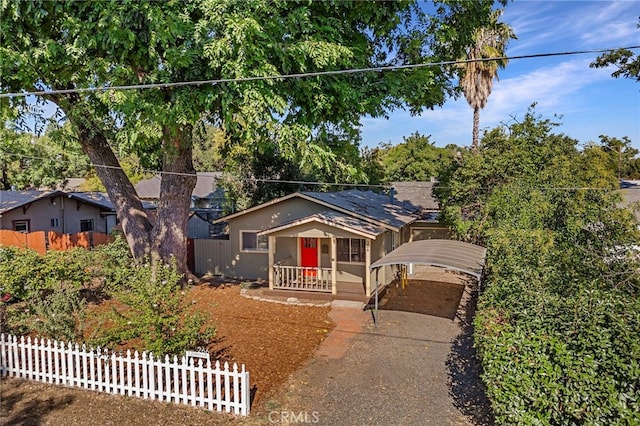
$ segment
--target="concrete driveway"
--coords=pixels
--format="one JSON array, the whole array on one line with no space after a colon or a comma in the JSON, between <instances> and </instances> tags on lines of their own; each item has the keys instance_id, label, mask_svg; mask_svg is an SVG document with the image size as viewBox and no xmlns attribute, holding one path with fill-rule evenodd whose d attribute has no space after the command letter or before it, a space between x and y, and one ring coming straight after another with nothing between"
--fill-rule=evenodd
<instances>
[{"instance_id":1,"label":"concrete driveway","mask_svg":"<svg viewBox=\"0 0 640 426\"><path fill-rule=\"evenodd\" d=\"M371 313L348 307L334 306L331 315L336 325L322 345L314 358L290 379L286 394L274 401L268 420L270 424L307 423L322 425L456 425L492 424L491 418L482 386L478 377L478 365L475 360L468 320L473 313L474 301L467 286L458 316L456 320L412 312L381 310L377 329L373 323Z\"/></svg>"}]
</instances>

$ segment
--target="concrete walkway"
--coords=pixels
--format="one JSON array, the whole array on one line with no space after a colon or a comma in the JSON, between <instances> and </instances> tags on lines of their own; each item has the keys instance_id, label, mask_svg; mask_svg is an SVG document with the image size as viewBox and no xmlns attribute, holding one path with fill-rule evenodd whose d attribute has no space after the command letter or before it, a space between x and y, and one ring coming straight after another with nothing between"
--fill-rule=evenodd
<instances>
[{"instance_id":1,"label":"concrete walkway","mask_svg":"<svg viewBox=\"0 0 640 426\"><path fill-rule=\"evenodd\" d=\"M378 328L374 327L371 314L355 308L334 306L330 314L336 325L310 362L296 373L290 380L280 410L310 419L321 425L462 425L490 423L487 407L478 378L477 364L473 362L469 329L462 323L445 318L407 312L391 311L380 311Z\"/></svg>"}]
</instances>

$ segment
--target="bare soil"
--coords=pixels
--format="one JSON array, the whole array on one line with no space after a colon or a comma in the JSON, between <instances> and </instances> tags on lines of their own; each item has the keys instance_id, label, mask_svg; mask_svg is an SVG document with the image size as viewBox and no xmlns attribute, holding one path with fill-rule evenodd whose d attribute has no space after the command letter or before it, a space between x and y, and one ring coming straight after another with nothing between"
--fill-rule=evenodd
<instances>
[{"instance_id":1,"label":"bare soil","mask_svg":"<svg viewBox=\"0 0 640 426\"><path fill-rule=\"evenodd\" d=\"M242 297L239 285L202 284L191 288L188 297L194 308L210 316L217 326L217 338L208 347L214 357L225 361L243 363L250 374L252 393L251 417L243 418L175 404L154 402L15 379L3 379L0 383L0 424L23 425L231 425L259 425L272 423L271 413L307 410L322 412L321 424L348 424L377 423L370 413L358 416L357 410L372 403L380 407L388 418L400 401L416 402L416 407L425 405L423 400L413 401L420 393L403 385L390 394L387 389L380 398L369 400L370 383L362 383L374 371L389 371L390 376L380 383L392 383L398 379L388 365L397 365L403 372L417 377L416 387L443 386L442 399L434 398L424 417L405 424L439 424L437 410L449 412L453 409L467 418L462 424L491 425L490 411L478 375L478 365L474 358L470 321L474 311L465 277L458 274L444 273L439 267L418 270L404 289L393 284L379 307L386 309L428 314L432 321L444 321L431 329L444 333L451 327L462 331L457 337L416 339L417 325L393 320L390 312L381 312L384 333L373 329L371 324L350 340L346 354L335 361L313 355L334 326L329 316L330 307L300 306L266 302ZM361 357L372 347L380 348L381 356L372 358L373 368ZM424 357L425 348L447 346L441 357ZM315 395L309 404L302 400L295 403L296 388L306 398ZM327 387L345 382L345 390L326 392ZM418 378L425 372L441 371L438 377ZM404 358L389 363L389 354L404 354ZM426 361L427 367L409 365L408 360ZM418 347L422 356L407 355ZM342 369L331 363L350 362ZM388 334L394 326L398 339ZM454 321L450 323L455 306L458 310ZM336 380L338 374L344 374L343 380ZM416 282L431 278L431 283ZM383 343L368 340L383 338ZM418 324L426 324L417 315ZM97 304L96 309L106 308Z\"/></svg>"},{"instance_id":2,"label":"bare soil","mask_svg":"<svg viewBox=\"0 0 640 426\"><path fill-rule=\"evenodd\" d=\"M242 297L239 285L201 284L190 289L188 299L198 311L208 314L217 327L217 337L208 348L214 357L221 360L245 365L250 374L252 401L252 418L244 419L173 404L154 402L75 389L57 387L36 382L3 378L0 387L0 424L23 425L153 425L248 424L261 423L260 417L264 411L265 402L285 383L289 376L308 360L333 326L328 316L329 307L298 306L254 300Z\"/></svg>"}]
</instances>

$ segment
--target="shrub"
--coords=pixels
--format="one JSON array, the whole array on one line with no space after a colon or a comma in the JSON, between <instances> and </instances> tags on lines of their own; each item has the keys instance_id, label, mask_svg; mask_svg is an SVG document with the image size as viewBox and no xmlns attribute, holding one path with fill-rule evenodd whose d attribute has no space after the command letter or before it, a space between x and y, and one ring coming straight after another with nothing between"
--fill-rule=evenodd
<instances>
[{"instance_id":1,"label":"shrub","mask_svg":"<svg viewBox=\"0 0 640 426\"><path fill-rule=\"evenodd\" d=\"M57 289L43 297L38 299L33 305L33 313L36 317L32 327L40 336L68 342L79 342L83 340L83 332L85 316L85 301L80 298L77 291L66 289Z\"/></svg>"},{"instance_id":2,"label":"shrub","mask_svg":"<svg viewBox=\"0 0 640 426\"><path fill-rule=\"evenodd\" d=\"M89 269L93 278L102 289L106 292L111 292L126 284L132 269L133 259L129 248L125 240L117 235L115 241L111 243L99 246L92 251L93 259Z\"/></svg>"},{"instance_id":3,"label":"shrub","mask_svg":"<svg viewBox=\"0 0 640 426\"><path fill-rule=\"evenodd\" d=\"M1 247L0 253L0 292L9 293L13 302L31 300L37 297L44 291L52 291L58 288L64 288L77 290L89 283L91 278L87 265L92 265L91 252L82 248L77 248L67 251L49 251L46 255L42 256L29 248Z\"/></svg>"},{"instance_id":4,"label":"shrub","mask_svg":"<svg viewBox=\"0 0 640 426\"><path fill-rule=\"evenodd\" d=\"M108 327L99 328L91 343L101 346L108 345L126 345L142 351L148 351L153 353L178 355L187 350L206 346L214 336L216 329L212 326L205 326L206 318L200 314L190 311L184 300L185 292L181 290L179 283L182 277L176 270L175 263L171 265L162 265L154 269L150 264L142 264L132 269L126 285L115 291L114 295L124 306L120 308L114 308L107 317L103 319L103 323L111 322Z\"/></svg>"},{"instance_id":5,"label":"shrub","mask_svg":"<svg viewBox=\"0 0 640 426\"><path fill-rule=\"evenodd\" d=\"M640 303L637 298L630 302L621 294L596 290L583 290L569 298L556 295L547 295L532 303L530 315L518 311L519 320L494 310L485 309L476 318L476 342L480 350L484 370L483 374L498 424L640 424L640 363L640 342L637 338L640 327Z\"/></svg>"},{"instance_id":6,"label":"shrub","mask_svg":"<svg viewBox=\"0 0 640 426\"><path fill-rule=\"evenodd\" d=\"M70 342L83 342L83 334L86 302L80 296L78 291L68 289L58 288L52 290L44 291L27 302L22 302L10 304L0 304L3 314L2 331L18 335L34 333L41 337Z\"/></svg>"},{"instance_id":7,"label":"shrub","mask_svg":"<svg viewBox=\"0 0 640 426\"><path fill-rule=\"evenodd\" d=\"M11 295L12 302L16 302L28 299L40 286L40 279L39 270L44 263L43 257L33 250L10 247L2 247L0 250L0 291L3 295L7 293Z\"/></svg>"}]
</instances>

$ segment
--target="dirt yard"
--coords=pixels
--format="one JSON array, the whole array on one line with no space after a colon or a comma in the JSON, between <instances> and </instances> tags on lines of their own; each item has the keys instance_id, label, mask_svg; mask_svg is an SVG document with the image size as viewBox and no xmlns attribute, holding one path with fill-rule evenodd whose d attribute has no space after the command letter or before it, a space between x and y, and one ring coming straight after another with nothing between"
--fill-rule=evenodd
<instances>
[{"instance_id":1,"label":"dirt yard","mask_svg":"<svg viewBox=\"0 0 640 426\"><path fill-rule=\"evenodd\" d=\"M329 308L286 305L249 299L241 296L239 285L200 285L192 288L189 297L200 311L210 314L217 327L217 339L209 348L214 357L226 361L243 364L250 373L252 392L252 415L250 419L242 419L173 404L144 401L136 398L127 398L74 389L63 388L27 381L12 379L2 379L0 386L0 424L25 425L147 425L252 424L259 423L266 402L297 369L308 360L333 326L328 316Z\"/></svg>"}]
</instances>

